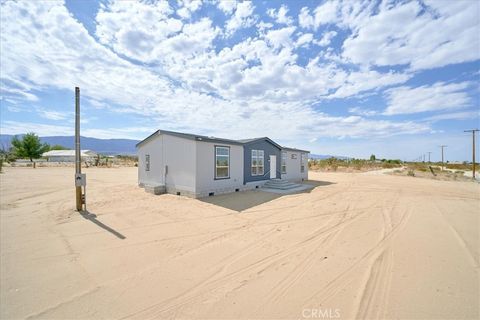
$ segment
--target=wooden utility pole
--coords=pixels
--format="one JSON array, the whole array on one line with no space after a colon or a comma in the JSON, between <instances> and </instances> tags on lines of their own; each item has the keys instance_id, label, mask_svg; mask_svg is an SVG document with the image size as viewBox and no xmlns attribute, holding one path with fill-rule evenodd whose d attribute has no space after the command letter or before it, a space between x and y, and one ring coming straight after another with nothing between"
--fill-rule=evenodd
<instances>
[{"instance_id":1,"label":"wooden utility pole","mask_svg":"<svg viewBox=\"0 0 480 320\"><path fill-rule=\"evenodd\" d=\"M76 172L75 178L75 182L80 175L81 177L81 160L80 137L80 88L75 86L75 174ZM77 211L82 211L82 187L76 183L76 207Z\"/></svg>"},{"instance_id":2,"label":"wooden utility pole","mask_svg":"<svg viewBox=\"0 0 480 320\"><path fill-rule=\"evenodd\" d=\"M440 145L442 146L438 146L442 149L441 150L442 171L444 170L444 148L448 146L444 145Z\"/></svg>"},{"instance_id":3,"label":"wooden utility pole","mask_svg":"<svg viewBox=\"0 0 480 320\"><path fill-rule=\"evenodd\" d=\"M428 162L430 163L431 162L430 159L431 152L428 152Z\"/></svg>"},{"instance_id":4,"label":"wooden utility pole","mask_svg":"<svg viewBox=\"0 0 480 320\"><path fill-rule=\"evenodd\" d=\"M466 130L463 132L472 132L472 164L473 168L472 176L474 180L476 177L476 173L475 175L476 169L476 165L475 160L476 162L475 155L475 135L478 130L479 132L479 129L474 129L470 130Z\"/></svg>"}]
</instances>

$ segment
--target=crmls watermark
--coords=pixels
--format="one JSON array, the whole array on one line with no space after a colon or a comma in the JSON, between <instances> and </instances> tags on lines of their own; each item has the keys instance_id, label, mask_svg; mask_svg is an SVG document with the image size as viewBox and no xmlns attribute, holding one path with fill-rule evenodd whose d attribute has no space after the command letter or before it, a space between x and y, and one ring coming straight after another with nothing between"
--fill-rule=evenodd
<instances>
[{"instance_id":1,"label":"crmls watermark","mask_svg":"<svg viewBox=\"0 0 480 320\"><path fill-rule=\"evenodd\" d=\"M302 315L304 319L338 319L341 317L340 310L341 309L325 308L307 308L302 310Z\"/></svg>"}]
</instances>

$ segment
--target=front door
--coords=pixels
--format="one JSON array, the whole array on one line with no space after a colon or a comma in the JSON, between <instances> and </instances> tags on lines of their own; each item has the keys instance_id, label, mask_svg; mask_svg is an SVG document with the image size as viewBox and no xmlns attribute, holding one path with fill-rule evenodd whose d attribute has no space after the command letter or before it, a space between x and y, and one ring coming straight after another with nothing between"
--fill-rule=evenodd
<instances>
[{"instance_id":1,"label":"front door","mask_svg":"<svg viewBox=\"0 0 480 320\"><path fill-rule=\"evenodd\" d=\"M270 179L275 179L276 177L276 155L270 155Z\"/></svg>"}]
</instances>

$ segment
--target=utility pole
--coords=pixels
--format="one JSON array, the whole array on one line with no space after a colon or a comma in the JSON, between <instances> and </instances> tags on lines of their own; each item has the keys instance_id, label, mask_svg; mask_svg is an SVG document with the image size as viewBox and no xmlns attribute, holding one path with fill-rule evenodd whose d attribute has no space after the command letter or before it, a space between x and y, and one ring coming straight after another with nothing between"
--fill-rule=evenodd
<instances>
[{"instance_id":1,"label":"utility pole","mask_svg":"<svg viewBox=\"0 0 480 320\"><path fill-rule=\"evenodd\" d=\"M428 152L428 161L430 164L430 158L431 152Z\"/></svg>"},{"instance_id":2,"label":"utility pole","mask_svg":"<svg viewBox=\"0 0 480 320\"><path fill-rule=\"evenodd\" d=\"M86 185L86 175L81 173L81 160L80 137L80 88L75 86L75 177L76 199L76 208L78 212L82 211L83 204L86 204L85 198L85 194L82 194L82 185L85 189Z\"/></svg>"},{"instance_id":3,"label":"utility pole","mask_svg":"<svg viewBox=\"0 0 480 320\"><path fill-rule=\"evenodd\" d=\"M448 146L444 145L440 145L442 146L438 146L441 148L442 166L442 172L444 169L444 148Z\"/></svg>"},{"instance_id":4,"label":"utility pole","mask_svg":"<svg viewBox=\"0 0 480 320\"><path fill-rule=\"evenodd\" d=\"M464 132L472 132L472 156L473 160L472 161L473 169L472 176L474 180L476 177L475 171L476 173L475 166L476 168L475 159L475 133L480 130L478 129L474 129L470 130L464 130Z\"/></svg>"}]
</instances>

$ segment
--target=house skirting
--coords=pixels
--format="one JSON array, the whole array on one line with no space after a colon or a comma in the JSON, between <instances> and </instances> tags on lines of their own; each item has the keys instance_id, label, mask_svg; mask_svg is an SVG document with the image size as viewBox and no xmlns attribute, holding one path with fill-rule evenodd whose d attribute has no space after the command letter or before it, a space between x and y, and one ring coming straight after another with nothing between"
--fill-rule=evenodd
<instances>
[{"instance_id":1,"label":"house skirting","mask_svg":"<svg viewBox=\"0 0 480 320\"><path fill-rule=\"evenodd\" d=\"M192 198L201 198L205 197L237 192L252 190L262 187L268 180L263 180L261 181L249 182L243 185L209 189L205 191L195 192L181 188L177 188L169 186L161 185L153 185L140 183L139 186L145 189L145 191L156 195L164 194L168 193L169 194L184 196Z\"/></svg>"}]
</instances>

